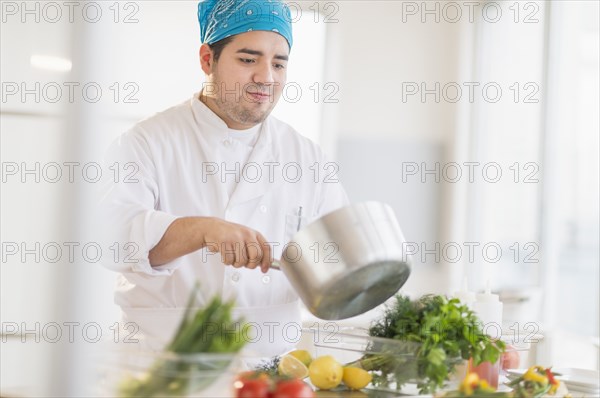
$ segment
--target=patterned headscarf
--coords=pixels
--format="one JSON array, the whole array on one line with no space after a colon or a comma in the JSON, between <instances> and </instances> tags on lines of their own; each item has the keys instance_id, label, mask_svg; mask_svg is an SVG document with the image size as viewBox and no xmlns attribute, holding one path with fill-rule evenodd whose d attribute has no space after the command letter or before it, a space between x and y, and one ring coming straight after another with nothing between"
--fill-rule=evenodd
<instances>
[{"instance_id":1,"label":"patterned headscarf","mask_svg":"<svg viewBox=\"0 0 600 398\"><path fill-rule=\"evenodd\" d=\"M198 18L200 26L200 36L202 43L212 44L233 35L255 30L276 32L283 36L288 42L290 50L292 46L292 27L291 14L288 6L282 0L203 0L198 5Z\"/></svg>"}]
</instances>

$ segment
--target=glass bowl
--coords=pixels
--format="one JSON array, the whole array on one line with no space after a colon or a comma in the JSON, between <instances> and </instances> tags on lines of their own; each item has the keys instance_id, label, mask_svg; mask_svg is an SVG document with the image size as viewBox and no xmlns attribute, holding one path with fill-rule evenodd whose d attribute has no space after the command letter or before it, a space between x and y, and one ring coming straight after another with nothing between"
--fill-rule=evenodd
<instances>
[{"instance_id":1,"label":"glass bowl","mask_svg":"<svg viewBox=\"0 0 600 398\"><path fill-rule=\"evenodd\" d=\"M420 343L410 342L369 336L366 328L348 328L312 329L303 329L303 336L300 345L312 354L313 358L326 355L330 355L344 366L357 366L369 371L374 379L367 389L382 391L399 392L406 394L416 394L428 381L424 374L425 361L418 359L417 354L421 347ZM452 368L465 363L462 358L447 358L443 361ZM446 387L451 387L455 384L447 379ZM370 370L374 365L377 370Z\"/></svg>"},{"instance_id":2,"label":"glass bowl","mask_svg":"<svg viewBox=\"0 0 600 398\"><path fill-rule=\"evenodd\" d=\"M533 333L529 331L521 331L517 332L511 331L511 333L502 334L501 340L506 344L506 350L505 354L502 358L501 369L504 370L522 368L529 368L529 367L537 364L537 354L538 346L542 341L544 337L541 333Z\"/></svg>"},{"instance_id":3,"label":"glass bowl","mask_svg":"<svg viewBox=\"0 0 600 398\"><path fill-rule=\"evenodd\" d=\"M122 397L158 397L171 396L176 397L199 396L215 397L220 396L231 396L234 378L239 368L239 360L237 354L214 354L210 353L180 354L169 352L157 352L133 350L122 350L103 353L98 362L98 392L101 396Z\"/></svg>"}]
</instances>

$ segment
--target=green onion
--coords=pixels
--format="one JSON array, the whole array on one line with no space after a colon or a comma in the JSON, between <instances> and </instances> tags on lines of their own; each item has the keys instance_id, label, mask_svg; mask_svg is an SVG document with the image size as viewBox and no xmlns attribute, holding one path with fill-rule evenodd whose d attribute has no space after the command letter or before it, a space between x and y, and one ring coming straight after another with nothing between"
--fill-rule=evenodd
<instances>
[{"instance_id":1,"label":"green onion","mask_svg":"<svg viewBox=\"0 0 600 398\"><path fill-rule=\"evenodd\" d=\"M192 391L198 391L208 386L229 366L231 358L226 355L220 357L216 354L237 353L246 343L244 336L247 336L247 326L239 320L232 320L232 310L235 302L222 302L219 297L215 297L202 309L192 312L200 285L196 284L192 292L183 318L173 339L167 346L164 356L160 356L144 376L140 378L129 377L123 381L119 387L119 393L121 397L185 396ZM212 355L194 357L193 354L208 353L216 355Z\"/></svg>"}]
</instances>

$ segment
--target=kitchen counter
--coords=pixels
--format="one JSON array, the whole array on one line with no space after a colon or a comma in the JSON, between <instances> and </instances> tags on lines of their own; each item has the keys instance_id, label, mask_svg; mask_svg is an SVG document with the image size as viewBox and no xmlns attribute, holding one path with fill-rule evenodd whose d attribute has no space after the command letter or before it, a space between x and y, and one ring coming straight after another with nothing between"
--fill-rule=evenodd
<instances>
[{"instance_id":1,"label":"kitchen counter","mask_svg":"<svg viewBox=\"0 0 600 398\"><path fill-rule=\"evenodd\" d=\"M41 355L41 351L48 349L51 344L39 343L22 343L20 339L12 338L2 344L2 358L3 377L0 386L0 396L11 397L44 396L42 380L51 373L40 362L35 360ZM316 398L381 398L411 396L418 396L416 389L408 385L403 394L371 390L355 391L316 391ZM235 376L235 372L225 374L199 396L214 398L221 397L231 397L233 393L233 383ZM576 392L572 392L573 398L586 397L597 398L599 396ZM90 395L99 396L97 389L102 386L98 383L95 390ZM563 395L557 395L553 398L559 398ZM103 396L114 396L109 393Z\"/></svg>"}]
</instances>

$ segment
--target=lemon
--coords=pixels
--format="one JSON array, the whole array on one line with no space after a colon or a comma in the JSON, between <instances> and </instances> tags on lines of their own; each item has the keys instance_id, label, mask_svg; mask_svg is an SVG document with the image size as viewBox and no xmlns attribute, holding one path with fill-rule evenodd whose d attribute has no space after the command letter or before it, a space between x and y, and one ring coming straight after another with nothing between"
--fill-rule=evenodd
<instances>
[{"instance_id":1,"label":"lemon","mask_svg":"<svg viewBox=\"0 0 600 398\"><path fill-rule=\"evenodd\" d=\"M301 361L304 365L308 367L312 361L312 357L310 353L308 351L304 350L295 350L291 352L287 355L290 355Z\"/></svg>"},{"instance_id":2,"label":"lemon","mask_svg":"<svg viewBox=\"0 0 600 398\"><path fill-rule=\"evenodd\" d=\"M360 368L354 367L344 367L343 372L343 377L342 379L345 385L351 389L358 390L366 387L370 383L372 379L372 375L365 370Z\"/></svg>"},{"instance_id":3,"label":"lemon","mask_svg":"<svg viewBox=\"0 0 600 398\"><path fill-rule=\"evenodd\" d=\"M323 356L317 358L312 361L309 367L309 375L311 383L318 388L326 390L332 389L336 387L341 383L343 375L343 368L341 364L336 361L332 356Z\"/></svg>"},{"instance_id":4,"label":"lemon","mask_svg":"<svg viewBox=\"0 0 600 398\"><path fill-rule=\"evenodd\" d=\"M280 375L292 377L302 379L308 376L309 372L307 367L300 360L295 357L288 354L282 357L279 363L278 368L278 372Z\"/></svg>"}]
</instances>

